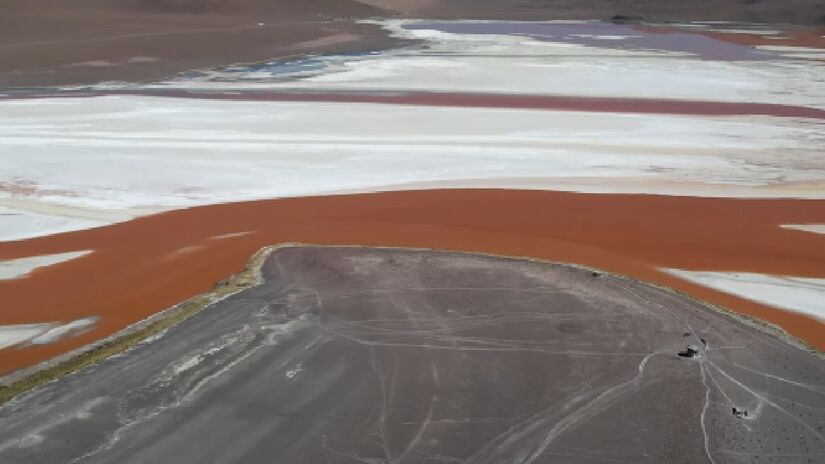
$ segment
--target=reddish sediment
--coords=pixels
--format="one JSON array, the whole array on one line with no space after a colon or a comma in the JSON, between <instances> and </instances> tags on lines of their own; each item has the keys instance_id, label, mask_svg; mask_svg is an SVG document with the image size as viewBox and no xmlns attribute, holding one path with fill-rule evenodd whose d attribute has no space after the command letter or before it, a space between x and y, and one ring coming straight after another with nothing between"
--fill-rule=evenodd
<instances>
[{"instance_id":1,"label":"reddish sediment","mask_svg":"<svg viewBox=\"0 0 825 464\"><path fill-rule=\"evenodd\" d=\"M289 242L435 248L531 257L591 266L680 290L700 299L777 324L812 345L825 350L825 326L812 319L695 285L657 270L661 267L717 271L739 271L825 278L825 235L780 228L781 223L825 223L825 200L718 199L640 195L613 195L490 189L450 189L282 199L206 206L169 212L99 228L0 244L0 260L86 249L96 250L90 255L35 271L29 278L0 282L3 309L0 324L69 320L99 314L100 324L91 332L50 345L0 350L0 372L7 372L30 365L91 342L194 295L211 289L217 282L242 268L253 252L265 245ZM217 239L213 237L250 231L245 235Z\"/></svg>"},{"instance_id":2,"label":"reddish sediment","mask_svg":"<svg viewBox=\"0 0 825 464\"><path fill-rule=\"evenodd\" d=\"M123 95L194 99L245 101L362 103L401 105L549 110L613 113L659 114L705 116L727 116L750 115L820 119L825 119L825 110L810 107L767 103L759 103L689 100L545 95L441 92L352 92L248 91L209 91L152 89L154 90L120 91L25 93L0 94L0 100L75 98L89 98L118 95Z\"/></svg>"}]
</instances>

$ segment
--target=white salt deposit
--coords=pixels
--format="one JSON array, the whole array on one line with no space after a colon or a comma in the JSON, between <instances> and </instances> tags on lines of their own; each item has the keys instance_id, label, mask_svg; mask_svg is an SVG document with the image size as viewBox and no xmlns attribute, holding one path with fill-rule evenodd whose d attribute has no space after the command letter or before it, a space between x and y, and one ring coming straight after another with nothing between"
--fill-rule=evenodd
<instances>
[{"instance_id":1,"label":"white salt deposit","mask_svg":"<svg viewBox=\"0 0 825 464\"><path fill-rule=\"evenodd\" d=\"M43 323L39 324L0 325L0 349L16 345L24 342L47 331L53 325L48 323Z\"/></svg>"},{"instance_id":2,"label":"white salt deposit","mask_svg":"<svg viewBox=\"0 0 825 464\"><path fill-rule=\"evenodd\" d=\"M19 278L24 277L36 269L71 260L91 253L91 250L79 251L48 255L44 255L10 260L0 260L0 280Z\"/></svg>"},{"instance_id":3,"label":"white salt deposit","mask_svg":"<svg viewBox=\"0 0 825 464\"><path fill-rule=\"evenodd\" d=\"M30 339L28 342L35 345L54 343L60 339L69 336L74 336L89 330L95 325L98 319L97 317L86 317L88 318L79 319L68 323L55 326L40 334Z\"/></svg>"},{"instance_id":4,"label":"white salt deposit","mask_svg":"<svg viewBox=\"0 0 825 464\"><path fill-rule=\"evenodd\" d=\"M778 276L753 273L688 271L676 269L662 269L670 274L701 285L772 306L815 317L825 322L825 278L809 278L789 276Z\"/></svg>"},{"instance_id":5,"label":"white salt deposit","mask_svg":"<svg viewBox=\"0 0 825 464\"><path fill-rule=\"evenodd\" d=\"M820 234L825 234L825 224L791 224L789 225L782 225L781 227L786 229L797 230L813 233Z\"/></svg>"}]
</instances>

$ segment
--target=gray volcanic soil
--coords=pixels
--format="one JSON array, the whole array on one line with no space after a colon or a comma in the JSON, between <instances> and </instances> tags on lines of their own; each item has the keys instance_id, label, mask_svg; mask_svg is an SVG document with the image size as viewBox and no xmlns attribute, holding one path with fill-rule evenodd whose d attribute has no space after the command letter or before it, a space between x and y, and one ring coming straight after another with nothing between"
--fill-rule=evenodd
<instances>
[{"instance_id":1,"label":"gray volcanic soil","mask_svg":"<svg viewBox=\"0 0 825 464\"><path fill-rule=\"evenodd\" d=\"M0 462L7 463L460 463L770 463L817 463L825 457L825 360L684 297L624 278L556 264L445 252L363 248L293 247L276 250L263 264L265 283L230 297L126 353L32 391L0 409ZM698 358L676 356L689 343L698 347Z\"/></svg>"}]
</instances>

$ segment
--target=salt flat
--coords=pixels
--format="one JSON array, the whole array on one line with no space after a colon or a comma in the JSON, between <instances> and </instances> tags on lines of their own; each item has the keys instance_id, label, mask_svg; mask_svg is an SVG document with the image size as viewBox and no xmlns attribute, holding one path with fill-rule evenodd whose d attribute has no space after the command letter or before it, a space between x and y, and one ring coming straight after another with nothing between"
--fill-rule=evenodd
<instances>
[{"instance_id":1,"label":"salt flat","mask_svg":"<svg viewBox=\"0 0 825 464\"><path fill-rule=\"evenodd\" d=\"M812 316L825 323L825 279L787 276L776 276L742 272L725 272L691 271L672 269L667 269L668 272L681 278L744 298Z\"/></svg>"},{"instance_id":2,"label":"salt flat","mask_svg":"<svg viewBox=\"0 0 825 464\"><path fill-rule=\"evenodd\" d=\"M48 266L80 257L92 252L86 249L85 251L80 251L63 253L10 260L0 260L0 280L19 278L24 277L36 269L40 267Z\"/></svg>"},{"instance_id":3,"label":"salt flat","mask_svg":"<svg viewBox=\"0 0 825 464\"><path fill-rule=\"evenodd\" d=\"M52 324L44 323L38 324L28 324L6 325L0 325L0 349L16 345L44 333L52 327Z\"/></svg>"},{"instance_id":4,"label":"salt flat","mask_svg":"<svg viewBox=\"0 0 825 464\"><path fill-rule=\"evenodd\" d=\"M25 324L0 325L0 349L18 346L44 345L53 343L65 338L72 337L89 330L98 322L98 317L87 317L65 323L56 322Z\"/></svg>"},{"instance_id":5,"label":"salt flat","mask_svg":"<svg viewBox=\"0 0 825 464\"><path fill-rule=\"evenodd\" d=\"M157 85L161 87L206 88L238 88L355 90L427 90L504 93L549 94L607 97L672 98L689 100L740 101L788 104L825 108L825 82L820 78L825 68L821 60L810 60L810 50L799 47L768 48L763 59L734 60L700 59L695 53L664 50L615 48L614 40L601 40L599 46L563 41L549 41L523 35L452 33L427 28L413 29L408 27L429 23L424 21L398 20L378 22L400 39L426 40L426 49L405 49L357 56L340 55L324 56L291 62L289 67L260 65L231 67L192 75ZM599 35L612 39L609 30ZM714 47L730 45L718 40ZM584 27L593 23L577 22ZM566 21L549 24L571 24Z\"/></svg>"},{"instance_id":6,"label":"salt flat","mask_svg":"<svg viewBox=\"0 0 825 464\"><path fill-rule=\"evenodd\" d=\"M369 191L422 182L458 182L462 185L610 192L637 192L725 196L824 198L825 190L804 187L825 177L825 122L749 116L718 118L652 115L335 103L236 102L131 96L112 96L99 98L0 102L0 155L6 160L0 170L7 188L15 198L26 198L37 203L95 210L121 210L127 218L131 209L156 210L219 202L349 191ZM141 168L153 170L149 177Z\"/></svg>"}]
</instances>

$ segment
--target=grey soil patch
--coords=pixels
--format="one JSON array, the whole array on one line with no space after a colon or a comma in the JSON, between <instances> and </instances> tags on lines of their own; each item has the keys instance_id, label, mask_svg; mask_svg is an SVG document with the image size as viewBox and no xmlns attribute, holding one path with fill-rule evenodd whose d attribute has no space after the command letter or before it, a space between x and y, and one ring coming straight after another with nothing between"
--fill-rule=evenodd
<instances>
[{"instance_id":1,"label":"grey soil patch","mask_svg":"<svg viewBox=\"0 0 825 464\"><path fill-rule=\"evenodd\" d=\"M619 277L564 265L469 254L415 250L296 246L277 249L262 265L263 284L242 290L124 353L31 391L0 408L0 463L135 463L139 462L212 463L453 463L589 463L593 462L674 463L816 463L825 452L825 360L681 295Z\"/></svg>"}]
</instances>

